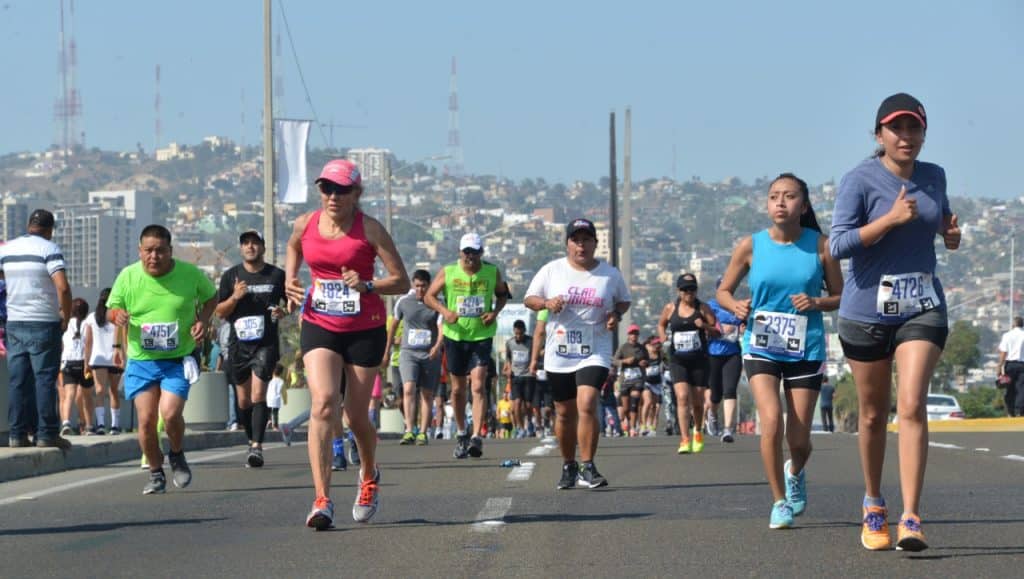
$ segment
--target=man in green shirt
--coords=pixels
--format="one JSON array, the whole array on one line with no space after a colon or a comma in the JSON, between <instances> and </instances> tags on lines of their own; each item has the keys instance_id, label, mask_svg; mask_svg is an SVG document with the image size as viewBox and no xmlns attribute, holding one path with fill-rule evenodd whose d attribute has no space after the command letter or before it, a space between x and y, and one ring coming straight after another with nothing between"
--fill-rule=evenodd
<instances>
[{"instance_id":1,"label":"man in green shirt","mask_svg":"<svg viewBox=\"0 0 1024 579\"><path fill-rule=\"evenodd\" d=\"M443 336L451 387L451 395L457 428L457 445L453 454L458 459L482 456L483 441L480 432L485 420L488 397L486 390L488 361L492 356L493 338L497 330L496 317L509 298L509 289L496 265L482 260L483 246L480 236L470 232L460 239L460 260L441 268L424 296L424 303L444 318ZM466 386L470 378L473 397L473 438L466 433Z\"/></svg>"},{"instance_id":2,"label":"man in green shirt","mask_svg":"<svg viewBox=\"0 0 1024 579\"><path fill-rule=\"evenodd\" d=\"M191 474L182 447L185 424L182 415L190 387L198 378L199 370L192 352L205 333L208 322L217 304L215 286L195 265L172 258L171 233L161 225L149 225L141 232L139 248L140 261L124 268L116 279L107 303L109 321L120 327L127 327L128 343L128 361L124 376L124 391L129 400L133 400L139 420L139 442L150 468L151 477L142 494L164 493L167 481L162 468L163 458L157 433L157 421L162 416L170 443L169 459L175 486L183 489L191 483Z\"/></svg>"}]
</instances>

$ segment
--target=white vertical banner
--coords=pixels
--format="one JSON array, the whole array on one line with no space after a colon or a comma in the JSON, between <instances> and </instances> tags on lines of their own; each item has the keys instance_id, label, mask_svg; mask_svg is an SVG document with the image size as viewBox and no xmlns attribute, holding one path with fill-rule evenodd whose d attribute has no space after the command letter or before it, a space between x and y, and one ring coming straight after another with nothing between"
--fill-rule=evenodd
<instances>
[{"instance_id":1,"label":"white vertical banner","mask_svg":"<svg viewBox=\"0 0 1024 579\"><path fill-rule=\"evenodd\" d=\"M307 191L306 150L311 121L301 120L275 119L275 127L277 158L277 193L279 203L304 204L307 200Z\"/></svg>"}]
</instances>

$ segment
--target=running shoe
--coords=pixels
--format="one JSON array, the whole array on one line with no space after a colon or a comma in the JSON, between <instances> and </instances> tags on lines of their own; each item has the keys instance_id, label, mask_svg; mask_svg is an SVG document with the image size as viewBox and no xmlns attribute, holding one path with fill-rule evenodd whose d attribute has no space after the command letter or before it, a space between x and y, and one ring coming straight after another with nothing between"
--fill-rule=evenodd
<instances>
[{"instance_id":1,"label":"running shoe","mask_svg":"<svg viewBox=\"0 0 1024 579\"><path fill-rule=\"evenodd\" d=\"M399 445L410 445L414 443L416 438L412 432L407 431L403 435L400 441Z\"/></svg>"},{"instance_id":2,"label":"running shoe","mask_svg":"<svg viewBox=\"0 0 1024 579\"><path fill-rule=\"evenodd\" d=\"M163 470L150 473L150 480L144 487L142 493L143 495L154 494L163 494L166 490L166 479Z\"/></svg>"},{"instance_id":3,"label":"running shoe","mask_svg":"<svg viewBox=\"0 0 1024 579\"><path fill-rule=\"evenodd\" d=\"M897 541L896 550L916 552L924 550L928 548L921 526L920 518L916 515L909 514L902 517L897 528Z\"/></svg>"},{"instance_id":4,"label":"running shoe","mask_svg":"<svg viewBox=\"0 0 1024 579\"><path fill-rule=\"evenodd\" d=\"M68 439L58 435L54 438L50 439L36 438L35 447L57 448L63 451L71 450L72 444Z\"/></svg>"},{"instance_id":5,"label":"running shoe","mask_svg":"<svg viewBox=\"0 0 1024 579\"><path fill-rule=\"evenodd\" d=\"M347 470L347 461L343 451L341 454L332 454L332 462L331 471L343 471Z\"/></svg>"},{"instance_id":6,"label":"running shoe","mask_svg":"<svg viewBox=\"0 0 1024 579\"><path fill-rule=\"evenodd\" d=\"M293 430L288 424L281 424L280 429L282 440L286 446L291 446L291 441Z\"/></svg>"},{"instance_id":7,"label":"running shoe","mask_svg":"<svg viewBox=\"0 0 1024 579\"><path fill-rule=\"evenodd\" d=\"M424 446L428 444L428 436L422 432L416 435L415 444L417 446Z\"/></svg>"},{"instance_id":8,"label":"running shoe","mask_svg":"<svg viewBox=\"0 0 1024 579\"><path fill-rule=\"evenodd\" d=\"M574 461L563 464L561 477L556 488L558 490L563 490L570 489L576 486L577 479L579 471L579 465Z\"/></svg>"},{"instance_id":9,"label":"running shoe","mask_svg":"<svg viewBox=\"0 0 1024 579\"><path fill-rule=\"evenodd\" d=\"M707 425L708 435L713 437L717 437L720 435L719 426L718 422L717 415L709 412L707 418Z\"/></svg>"},{"instance_id":10,"label":"running shoe","mask_svg":"<svg viewBox=\"0 0 1024 579\"><path fill-rule=\"evenodd\" d=\"M347 458L349 463L354 466L359 466L361 462L355 437L349 433L349 441Z\"/></svg>"},{"instance_id":11,"label":"running shoe","mask_svg":"<svg viewBox=\"0 0 1024 579\"><path fill-rule=\"evenodd\" d=\"M111 427L109 434L112 436L116 436L121 434L121 430L120 428L115 426L116 427Z\"/></svg>"},{"instance_id":12,"label":"running shoe","mask_svg":"<svg viewBox=\"0 0 1024 579\"><path fill-rule=\"evenodd\" d=\"M703 434L696 427L693 431L693 436L692 453L701 453L704 447Z\"/></svg>"},{"instance_id":13,"label":"running shoe","mask_svg":"<svg viewBox=\"0 0 1024 579\"><path fill-rule=\"evenodd\" d=\"M72 428L70 422L66 421L62 423L59 433L60 436L70 436L72 433Z\"/></svg>"},{"instance_id":14,"label":"running shoe","mask_svg":"<svg viewBox=\"0 0 1024 579\"><path fill-rule=\"evenodd\" d=\"M677 452L679 454L687 454L692 452L692 440L690 436L684 436L679 445Z\"/></svg>"},{"instance_id":15,"label":"running shoe","mask_svg":"<svg viewBox=\"0 0 1024 579\"><path fill-rule=\"evenodd\" d=\"M792 460L787 460L784 464L785 492L786 498L792 508L794 517L802 515L806 508L807 499L806 486L805 469L801 469L800 473L796 475L791 474Z\"/></svg>"},{"instance_id":16,"label":"running shoe","mask_svg":"<svg viewBox=\"0 0 1024 579\"><path fill-rule=\"evenodd\" d=\"M606 478L601 475L597 470L593 462L585 462L579 468L577 481L580 486L592 489L607 486L608 482Z\"/></svg>"},{"instance_id":17,"label":"running shoe","mask_svg":"<svg viewBox=\"0 0 1024 579\"><path fill-rule=\"evenodd\" d=\"M887 508L884 506L865 506L863 509L863 520L861 538L862 545L869 550L887 550L891 549L891 538L889 532L887 520Z\"/></svg>"},{"instance_id":18,"label":"running shoe","mask_svg":"<svg viewBox=\"0 0 1024 579\"><path fill-rule=\"evenodd\" d=\"M192 474L183 451L178 453L169 452L168 458L172 471L172 479L175 486L182 489L186 488L190 485L192 478Z\"/></svg>"},{"instance_id":19,"label":"running shoe","mask_svg":"<svg viewBox=\"0 0 1024 579\"><path fill-rule=\"evenodd\" d=\"M318 497L314 502L310 513L307 517L306 526L314 529L318 531L326 530L333 527L334 507L333 501L327 497Z\"/></svg>"},{"instance_id":20,"label":"running shoe","mask_svg":"<svg viewBox=\"0 0 1024 579\"><path fill-rule=\"evenodd\" d=\"M483 452L483 440L480 436L475 436L471 438L468 450L469 456L474 458L478 458L482 456Z\"/></svg>"},{"instance_id":21,"label":"running shoe","mask_svg":"<svg viewBox=\"0 0 1024 579\"><path fill-rule=\"evenodd\" d=\"M793 527L794 517L792 508L785 499L774 502L771 513L769 529L787 529Z\"/></svg>"},{"instance_id":22,"label":"running shoe","mask_svg":"<svg viewBox=\"0 0 1024 579\"><path fill-rule=\"evenodd\" d=\"M731 429L726 428L723 432L722 437L722 441L725 443L733 443L735 439L734 440L734 435Z\"/></svg>"},{"instance_id":23,"label":"running shoe","mask_svg":"<svg viewBox=\"0 0 1024 579\"><path fill-rule=\"evenodd\" d=\"M380 494L379 489L379 484L381 476L379 466L375 466L373 478L363 481L360 472L359 490L353 505L352 514L354 521L363 523L368 522L378 511Z\"/></svg>"},{"instance_id":24,"label":"running shoe","mask_svg":"<svg viewBox=\"0 0 1024 579\"><path fill-rule=\"evenodd\" d=\"M105 435L105 429L104 425L97 425L91 432L92 434L99 435Z\"/></svg>"},{"instance_id":25,"label":"running shoe","mask_svg":"<svg viewBox=\"0 0 1024 579\"><path fill-rule=\"evenodd\" d=\"M443 439L444 435L443 431L441 427L436 427L434 435L435 439Z\"/></svg>"},{"instance_id":26,"label":"running shoe","mask_svg":"<svg viewBox=\"0 0 1024 579\"><path fill-rule=\"evenodd\" d=\"M468 434L457 435L456 445L453 454L454 458L459 459L466 459L469 455L469 449L470 443Z\"/></svg>"},{"instance_id":27,"label":"running shoe","mask_svg":"<svg viewBox=\"0 0 1024 579\"><path fill-rule=\"evenodd\" d=\"M249 450L247 457L247 461L246 466L252 468L261 468L264 464L262 449L258 447L252 446Z\"/></svg>"},{"instance_id":28,"label":"running shoe","mask_svg":"<svg viewBox=\"0 0 1024 579\"><path fill-rule=\"evenodd\" d=\"M97 433L95 427L91 427L87 428L82 426L80 429L80 434L84 436L95 436Z\"/></svg>"}]
</instances>

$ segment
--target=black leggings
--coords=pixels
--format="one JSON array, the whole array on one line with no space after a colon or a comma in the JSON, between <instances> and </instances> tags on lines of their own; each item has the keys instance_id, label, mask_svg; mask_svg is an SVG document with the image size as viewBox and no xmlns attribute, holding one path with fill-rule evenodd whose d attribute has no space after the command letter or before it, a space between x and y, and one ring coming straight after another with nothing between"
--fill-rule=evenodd
<instances>
[{"instance_id":1,"label":"black leggings","mask_svg":"<svg viewBox=\"0 0 1024 579\"><path fill-rule=\"evenodd\" d=\"M737 396L737 389L742 370L742 363L740 353L728 356L709 356L709 369L708 384L711 390L711 402L718 405L723 399L735 400Z\"/></svg>"}]
</instances>

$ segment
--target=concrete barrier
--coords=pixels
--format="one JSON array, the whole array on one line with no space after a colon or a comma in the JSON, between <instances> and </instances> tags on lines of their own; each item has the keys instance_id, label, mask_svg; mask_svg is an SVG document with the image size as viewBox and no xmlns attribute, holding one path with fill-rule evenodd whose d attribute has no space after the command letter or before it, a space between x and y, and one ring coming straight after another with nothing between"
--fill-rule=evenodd
<instances>
[{"instance_id":1,"label":"concrete barrier","mask_svg":"<svg viewBox=\"0 0 1024 579\"><path fill-rule=\"evenodd\" d=\"M382 408L380 411L380 433L395 433L400 434L404 433L404 421L401 412L397 409L388 409Z\"/></svg>"},{"instance_id":2,"label":"concrete barrier","mask_svg":"<svg viewBox=\"0 0 1024 579\"><path fill-rule=\"evenodd\" d=\"M198 382L192 385L189 392L189 398L183 414L187 427L194 430L217 430L222 429L228 417L227 381L224 372L202 372Z\"/></svg>"},{"instance_id":3,"label":"concrete barrier","mask_svg":"<svg viewBox=\"0 0 1024 579\"><path fill-rule=\"evenodd\" d=\"M309 411L311 404L311 398L309 390L305 388L288 389L286 394L287 398L287 403L283 405L279 412L279 422L284 423L289 422L301 414Z\"/></svg>"},{"instance_id":4,"label":"concrete barrier","mask_svg":"<svg viewBox=\"0 0 1024 579\"><path fill-rule=\"evenodd\" d=\"M928 421L928 432L1024 432L1024 417L1003 417L1001 418L973 419ZM898 424L889 423L888 432L899 432Z\"/></svg>"}]
</instances>

